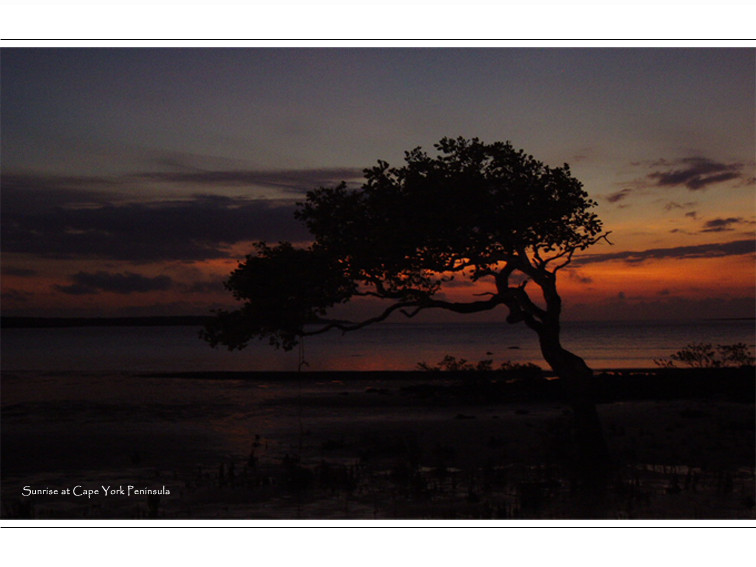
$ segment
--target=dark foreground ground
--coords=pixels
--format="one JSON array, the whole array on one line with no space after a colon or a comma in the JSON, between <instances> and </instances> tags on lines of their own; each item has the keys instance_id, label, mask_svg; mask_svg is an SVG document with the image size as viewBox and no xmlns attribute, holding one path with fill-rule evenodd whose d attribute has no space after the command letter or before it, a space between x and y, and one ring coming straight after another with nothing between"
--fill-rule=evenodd
<instances>
[{"instance_id":1,"label":"dark foreground ground","mask_svg":"<svg viewBox=\"0 0 756 567\"><path fill-rule=\"evenodd\" d=\"M248 373L199 373L129 378L154 393L136 403L105 403L104 398L48 403L14 400L16 386L4 387L2 461L3 483L2 514L3 518L346 519L754 519L755 500L754 370L670 370L619 372L597 376L598 407L613 458L604 489L582 483L574 465L570 412L556 380L477 373L306 373L302 375ZM24 494L25 485L32 489L100 491L89 495ZM103 494L105 488L131 487L158 493ZM205 398L223 391L222 401L211 405Z\"/></svg>"}]
</instances>

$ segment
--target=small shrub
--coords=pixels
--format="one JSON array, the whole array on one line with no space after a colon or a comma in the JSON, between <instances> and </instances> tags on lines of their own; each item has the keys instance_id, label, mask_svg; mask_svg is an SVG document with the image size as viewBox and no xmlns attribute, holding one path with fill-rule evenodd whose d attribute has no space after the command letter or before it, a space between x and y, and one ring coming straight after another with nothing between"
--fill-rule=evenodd
<instances>
[{"instance_id":1,"label":"small shrub","mask_svg":"<svg viewBox=\"0 0 756 567\"><path fill-rule=\"evenodd\" d=\"M718 350L721 358L724 362L723 366L733 366L740 367L753 366L756 359L755 359L748 346L743 343L737 343L730 345L718 345Z\"/></svg>"},{"instance_id":2,"label":"small shrub","mask_svg":"<svg viewBox=\"0 0 756 567\"><path fill-rule=\"evenodd\" d=\"M476 363L472 363L463 358L458 359L450 355L446 355L442 360L435 365L431 366L424 362L420 362L417 366L419 370L426 371L449 371L453 372L462 371L492 371L493 360L481 360Z\"/></svg>"},{"instance_id":3,"label":"small shrub","mask_svg":"<svg viewBox=\"0 0 756 567\"><path fill-rule=\"evenodd\" d=\"M480 372L490 372L494 371L492 360L488 359L481 360L476 363L469 362L463 358L457 358L447 354L441 361L432 366L424 362L418 363L417 368L423 371L437 372L442 371L457 372L461 371ZM543 370L538 366L532 363L521 363L506 361L496 370L510 380L533 380L543 378Z\"/></svg>"},{"instance_id":4,"label":"small shrub","mask_svg":"<svg viewBox=\"0 0 756 567\"><path fill-rule=\"evenodd\" d=\"M694 368L748 367L754 365L754 357L748 346L743 343L739 343L728 345L713 345L709 343L690 343L682 349L671 355L666 359L655 359L654 362L659 366L667 368L674 368L678 362Z\"/></svg>"}]
</instances>

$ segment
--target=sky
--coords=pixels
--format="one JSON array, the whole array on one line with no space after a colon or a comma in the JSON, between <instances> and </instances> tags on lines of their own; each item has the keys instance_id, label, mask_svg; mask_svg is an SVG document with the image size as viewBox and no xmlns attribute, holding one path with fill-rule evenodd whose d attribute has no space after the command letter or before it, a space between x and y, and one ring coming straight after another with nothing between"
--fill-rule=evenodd
<instances>
[{"instance_id":1,"label":"sky","mask_svg":"<svg viewBox=\"0 0 756 567\"><path fill-rule=\"evenodd\" d=\"M612 244L601 242L578 256L559 278L566 320L753 317L755 270L756 49L726 48L14 48L0 50L2 175L0 193L2 314L21 316L106 316L199 315L235 304L221 283L257 240L308 243L309 235L292 214L308 190L345 181L358 187L363 170L381 159L400 166L405 151L420 146L427 149L444 136L477 137L486 142L508 141L552 167L567 163L595 202ZM485 317L504 320L504 310Z\"/></svg>"}]
</instances>

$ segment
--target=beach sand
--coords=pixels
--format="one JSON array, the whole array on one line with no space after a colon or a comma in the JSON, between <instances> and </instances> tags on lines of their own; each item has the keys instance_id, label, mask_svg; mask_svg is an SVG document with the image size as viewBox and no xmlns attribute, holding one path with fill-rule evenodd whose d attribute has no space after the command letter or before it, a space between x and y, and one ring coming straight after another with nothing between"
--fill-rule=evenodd
<instances>
[{"instance_id":1,"label":"beach sand","mask_svg":"<svg viewBox=\"0 0 756 567\"><path fill-rule=\"evenodd\" d=\"M756 450L753 397L729 390L693 392L681 397L606 392L598 408L613 460L604 490L587 490L575 474L570 408L553 390L493 389L489 383L464 376L417 372L374 374L355 373L300 376L205 374L154 377L124 376L107 386L100 377L3 377L3 518L321 519L681 519L754 519L754 461ZM78 488L78 492L99 490L95 495L23 493L30 490ZM105 488L132 487L131 494L103 494ZM33 381L46 380L46 395Z\"/></svg>"}]
</instances>

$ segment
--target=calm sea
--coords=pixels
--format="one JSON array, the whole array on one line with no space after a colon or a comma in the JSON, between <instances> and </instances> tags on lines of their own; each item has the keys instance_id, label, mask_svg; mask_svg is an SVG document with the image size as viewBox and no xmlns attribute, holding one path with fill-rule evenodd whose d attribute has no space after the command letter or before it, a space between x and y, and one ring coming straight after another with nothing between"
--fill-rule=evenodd
<instances>
[{"instance_id":1,"label":"calm sea","mask_svg":"<svg viewBox=\"0 0 756 567\"><path fill-rule=\"evenodd\" d=\"M5 329L0 338L2 359L1 366L4 371L76 372L145 372L297 370L300 351L284 352L262 343L253 343L246 350L232 352L222 349L212 349L198 338L199 327L73 327L60 329ZM495 367L505 361L536 363L545 368L534 334L525 327L497 323L417 324L394 324L386 323L343 335L337 332L306 338L302 352L310 370L413 370L421 362L436 364L447 354L472 361L492 359ZM755 329L753 320L703 320L680 322L578 322L564 324L563 345L585 359L594 369L617 368L653 368L655 358L665 357L692 342L719 344L747 343L754 350Z\"/></svg>"}]
</instances>

